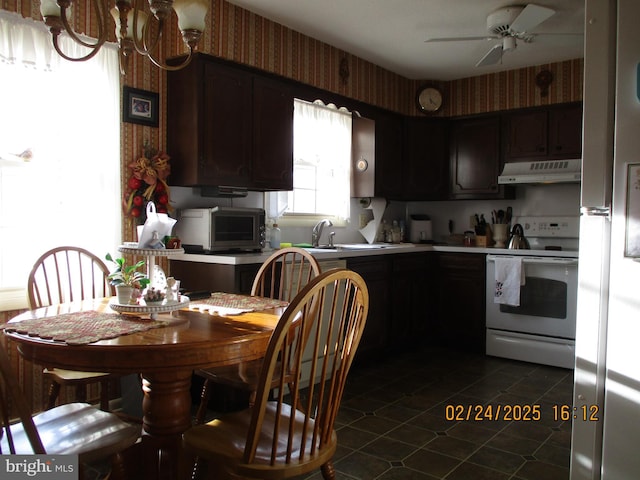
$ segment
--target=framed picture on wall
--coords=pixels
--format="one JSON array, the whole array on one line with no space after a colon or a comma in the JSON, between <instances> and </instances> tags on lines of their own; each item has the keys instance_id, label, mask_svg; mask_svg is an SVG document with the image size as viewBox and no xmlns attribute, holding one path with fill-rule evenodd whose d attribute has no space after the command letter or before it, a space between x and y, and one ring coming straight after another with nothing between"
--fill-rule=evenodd
<instances>
[{"instance_id":1,"label":"framed picture on wall","mask_svg":"<svg viewBox=\"0 0 640 480\"><path fill-rule=\"evenodd\" d=\"M159 97L158 93L132 88L127 86L123 86L123 122L138 124L154 127L159 127Z\"/></svg>"}]
</instances>

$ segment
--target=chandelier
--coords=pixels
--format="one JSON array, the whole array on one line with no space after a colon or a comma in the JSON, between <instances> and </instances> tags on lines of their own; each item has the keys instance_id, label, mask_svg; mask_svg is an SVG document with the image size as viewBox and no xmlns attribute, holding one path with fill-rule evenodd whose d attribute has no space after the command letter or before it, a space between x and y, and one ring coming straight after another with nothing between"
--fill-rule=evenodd
<instances>
[{"instance_id":1,"label":"chandelier","mask_svg":"<svg viewBox=\"0 0 640 480\"><path fill-rule=\"evenodd\" d=\"M110 13L115 22L115 32L119 43L120 63L120 70L123 75L127 73L128 59L134 51L149 58L154 65L165 70L177 70L183 68L190 62L194 50L205 28L205 21L209 0L148 0L151 15L145 13L143 5L144 0L116 0L115 7L108 11L108 0L91 0L91 4L98 21L98 38L92 42L85 41L74 32L69 23L69 18L73 0L41 0L40 10L43 18L50 31L54 48L61 57L71 61L85 61L94 56L106 41ZM169 65L157 58L157 50L167 23L173 10L178 18L178 25L184 42L189 48L189 54L181 63ZM75 42L89 49L86 55L79 57L71 57L64 53L59 46L58 37L64 30Z\"/></svg>"}]
</instances>

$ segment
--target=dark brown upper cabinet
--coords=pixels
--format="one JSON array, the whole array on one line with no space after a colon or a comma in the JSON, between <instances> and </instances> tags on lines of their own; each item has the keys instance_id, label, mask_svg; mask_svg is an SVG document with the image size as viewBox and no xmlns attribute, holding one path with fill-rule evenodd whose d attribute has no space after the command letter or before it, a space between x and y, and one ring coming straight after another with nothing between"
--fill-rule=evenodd
<instances>
[{"instance_id":1,"label":"dark brown upper cabinet","mask_svg":"<svg viewBox=\"0 0 640 480\"><path fill-rule=\"evenodd\" d=\"M403 144L403 119L400 115L390 114L382 114L375 117L375 154L376 158L375 187L376 196L384 197L388 199L401 199L403 191L403 170L402 166L404 145Z\"/></svg>"},{"instance_id":2,"label":"dark brown upper cabinet","mask_svg":"<svg viewBox=\"0 0 640 480\"><path fill-rule=\"evenodd\" d=\"M505 162L511 162L577 158L581 157L582 129L582 107L580 103L565 104L508 112L503 115L503 131Z\"/></svg>"},{"instance_id":3,"label":"dark brown upper cabinet","mask_svg":"<svg viewBox=\"0 0 640 480\"><path fill-rule=\"evenodd\" d=\"M496 115L483 115L456 119L451 122L450 157L451 180L450 189L450 195L452 199L477 199L512 198L513 190L497 184L497 179L502 167L500 151L500 117Z\"/></svg>"},{"instance_id":4,"label":"dark brown upper cabinet","mask_svg":"<svg viewBox=\"0 0 640 480\"><path fill-rule=\"evenodd\" d=\"M403 161L403 200L441 200L447 198L449 173L447 154L448 150L447 141L447 121L443 119L428 119L417 117L408 117L405 123L405 155Z\"/></svg>"},{"instance_id":5,"label":"dark brown upper cabinet","mask_svg":"<svg viewBox=\"0 0 640 480\"><path fill-rule=\"evenodd\" d=\"M167 149L172 158L173 168L171 179L173 185L186 186L224 186L243 187L253 190L291 190L293 185L293 98L286 83L217 61L199 53L185 69L167 73Z\"/></svg>"}]
</instances>

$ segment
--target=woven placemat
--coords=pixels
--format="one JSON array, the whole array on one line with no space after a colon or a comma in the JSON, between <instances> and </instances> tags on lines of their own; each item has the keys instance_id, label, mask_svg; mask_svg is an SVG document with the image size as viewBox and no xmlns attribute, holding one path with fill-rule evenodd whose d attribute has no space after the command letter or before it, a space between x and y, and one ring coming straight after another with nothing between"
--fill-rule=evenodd
<instances>
[{"instance_id":1,"label":"woven placemat","mask_svg":"<svg viewBox=\"0 0 640 480\"><path fill-rule=\"evenodd\" d=\"M166 322L143 319L135 316L89 311L63 314L52 317L25 320L20 322L6 324L1 327L6 331L18 333L50 340L64 342L70 345L82 345L160 327L165 326Z\"/></svg>"},{"instance_id":2,"label":"woven placemat","mask_svg":"<svg viewBox=\"0 0 640 480\"><path fill-rule=\"evenodd\" d=\"M203 305L224 308L235 309L239 311L246 312L288 306L289 302L281 300L262 297L219 292L213 292L210 298L198 300L190 303L190 307L194 307L198 305Z\"/></svg>"}]
</instances>

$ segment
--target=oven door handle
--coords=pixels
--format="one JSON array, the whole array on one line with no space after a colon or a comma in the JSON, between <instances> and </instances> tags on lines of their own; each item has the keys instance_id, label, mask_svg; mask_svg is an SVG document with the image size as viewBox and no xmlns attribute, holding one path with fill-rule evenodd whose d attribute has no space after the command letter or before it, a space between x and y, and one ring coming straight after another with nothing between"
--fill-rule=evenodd
<instances>
[{"instance_id":1,"label":"oven door handle","mask_svg":"<svg viewBox=\"0 0 640 480\"><path fill-rule=\"evenodd\" d=\"M578 266L578 259L574 258L543 257L521 256L517 256L521 258L525 264L555 265L562 266ZM499 257L508 258L516 258L516 256L508 255L498 255L488 254L486 258L487 262L495 262L495 259Z\"/></svg>"}]
</instances>

